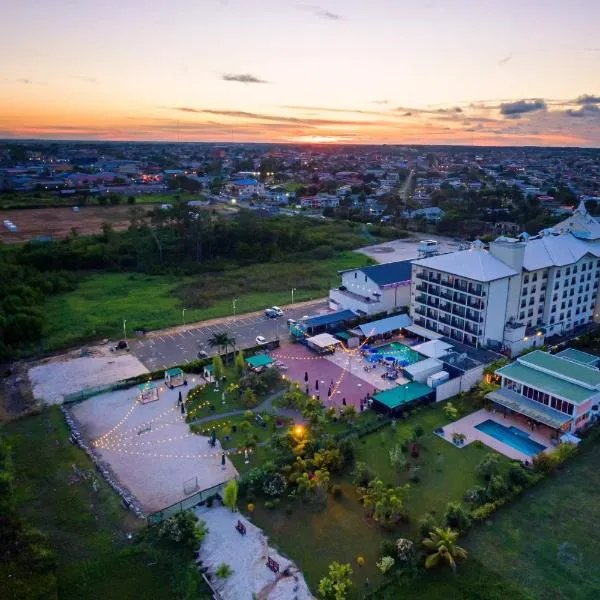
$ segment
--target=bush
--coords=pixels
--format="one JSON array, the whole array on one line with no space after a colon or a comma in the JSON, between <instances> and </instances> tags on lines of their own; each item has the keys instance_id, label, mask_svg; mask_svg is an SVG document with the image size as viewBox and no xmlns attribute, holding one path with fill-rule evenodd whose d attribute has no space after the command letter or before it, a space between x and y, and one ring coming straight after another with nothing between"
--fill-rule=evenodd
<instances>
[{"instance_id":1,"label":"bush","mask_svg":"<svg viewBox=\"0 0 600 600\"><path fill-rule=\"evenodd\" d=\"M430 513L427 513L421 517L418 522L420 537L424 538L428 537L430 532L435 528L438 527L438 523L434 516Z\"/></svg>"},{"instance_id":2,"label":"bush","mask_svg":"<svg viewBox=\"0 0 600 600\"><path fill-rule=\"evenodd\" d=\"M363 462L358 461L356 464L352 474L353 479L352 480L355 485L359 487L366 487L371 480L375 479L376 475L374 471L370 466Z\"/></svg>"},{"instance_id":3,"label":"bush","mask_svg":"<svg viewBox=\"0 0 600 600\"><path fill-rule=\"evenodd\" d=\"M279 473L272 473L274 474L269 474L264 477L263 484L262 488L264 493L269 496L278 496L282 494L285 490L286 486L286 481L283 475Z\"/></svg>"},{"instance_id":4,"label":"bush","mask_svg":"<svg viewBox=\"0 0 600 600\"><path fill-rule=\"evenodd\" d=\"M269 501L265 501L264 506L268 509L273 509L275 508L275 504L274 501L268 500Z\"/></svg>"},{"instance_id":5,"label":"bush","mask_svg":"<svg viewBox=\"0 0 600 600\"><path fill-rule=\"evenodd\" d=\"M520 486L526 486L531 482L531 478L528 472L518 463L511 463L508 469L507 474L507 478L509 483L511 487Z\"/></svg>"},{"instance_id":6,"label":"bush","mask_svg":"<svg viewBox=\"0 0 600 600\"><path fill-rule=\"evenodd\" d=\"M412 541L408 539L404 538L399 538L396 542L396 554L398 558L400 563L405 564L409 562L413 558L414 546Z\"/></svg>"},{"instance_id":7,"label":"bush","mask_svg":"<svg viewBox=\"0 0 600 600\"><path fill-rule=\"evenodd\" d=\"M452 529L463 532L470 526L471 520L468 511L458 502L449 502L447 505L444 515L444 520L447 526Z\"/></svg>"},{"instance_id":8,"label":"bush","mask_svg":"<svg viewBox=\"0 0 600 600\"><path fill-rule=\"evenodd\" d=\"M577 448L574 444L566 443L562 443L553 451L552 456L555 461L556 465L562 464L577 452Z\"/></svg>"},{"instance_id":9,"label":"bush","mask_svg":"<svg viewBox=\"0 0 600 600\"><path fill-rule=\"evenodd\" d=\"M255 392L252 388L249 387L244 389L242 393L241 398L242 403L245 408L253 408L258 405L258 401L257 396Z\"/></svg>"},{"instance_id":10,"label":"bush","mask_svg":"<svg viewBox=\"0 0 600 600\"><path fill-rule=\"evenodd\" d=\"M381 557L380 561L376 562L376 565L380 571L384 574L386 573L394 566L395 562L394 558L388 555Z\"/></svg>"},{"instance_id":11,"label":"bush","mask_svg":"<svg viewBox=\"0 0 600 600\"><path fill-rule=\"evenodd\" d=\"M386 539L381 542L381 555L384 556L388 555L389 556L395 556L397 552L396 542L392 540Z\"/></svg>"},{"instance_id":12,"label":"bush","mask_svg":"<svg viewBox=\"0 0 600 600\"><path fill-rule=\"evenodd\" d=\"M533 457L532 463L534 472L546 475L553 471L556 466L556 462L554 458L549 454L545 453L541 453Z\"/></svg>"},{"instance_id":13,"label":"bush","mask_svg":"<svg viewBox=\"0 0 600 600\"><path fill-rule=\"evenodd\" d=\"M410 470L408 478L410 482L415 483L419 483L420 481L420 476L419 472L421 467L417 465L415 465Z\"/></svg>"},{"instance_id":14,"label":"bush","mask_svg":"<svg viewBox=\"0 0 600 600\"><path fill-rule=\"evenodd\" d=\"M195 514L190 511L186 511L174 515L162 523L158 530L158 537L168 542L195 550L203 539L208 531L203 521L199 521Z\"/></svg>"},{"instance_id":15,"label":"bush","mask_svg":"<svg viewBox=\"0 0 600 600\"><path fill-rule=\"evenodd\" d=\"M497 507L496 502L488 502L478 507L471 512L471 516L473 520L477 521L481 521L486 519L490 517L495 511Z\"/></svg>"},{"instance_id":16,"label":"bush","mask_svg":"<svg viewBox=\"0 0 600 600\"><path fill-rule=\"evenodd\" d=\"M499 467L499 459L497 455L489 453L485 455L481 462L477 466L475 470L478 475L488 481L492 475L498 473Z\"/></svg>"},{"instance_id":17,"label":"bush","mask_svg":"<svg viewBox=\"0 0 600 600\"><path fill-rule=\"evenodd\" d=\"M413 433L415 438L419 438L423 436L424 432L424 430L422 426L418 425L413 428Z\"/></svg>"},{"instance_id":18,"label":"bush","mask_svg":"<svg viewBox=\"0 0 600 600\"><path fill-rule=\"evenodd\" d=\"M464 498L465 501L476 505L481 505L488 501L487 493L487 489L482 486L475 486L468 490L465 495Z\"/></svg>"},{"instance_id":19,"label":"bush","mask_svg":"<svg viewBox=\"0 0 600 600\"><path fill-rule=\"evenodd\" d=\"M450 420L455 420L458 416L458 411L454 405L450 402L449 402L444 406L443 410L445 417Z\"/></svg>"},{"instance_id":20,"label":"bush","mask_svg":"<svg viewBox=\"0 0 600 600\"><path fill-rule=\"evenodd\" d=\"M497 500L506 496L508 492L508 488L505 480L502 475L496 474L498 475L492 475L490 479L488 484L487 491L488 498L492 499Z\"/></svg>"},{"instance_id":21,"label":"bush","mask_svg":"<svg viewBox=\"0 0 600 600\"><path fill-rule=\"evenodd\" d=\"M331 489L331 494L334 499L339 499L342 497L343 493L342 489L340 485L334 484Z\"/></svg>"}]
</instances>

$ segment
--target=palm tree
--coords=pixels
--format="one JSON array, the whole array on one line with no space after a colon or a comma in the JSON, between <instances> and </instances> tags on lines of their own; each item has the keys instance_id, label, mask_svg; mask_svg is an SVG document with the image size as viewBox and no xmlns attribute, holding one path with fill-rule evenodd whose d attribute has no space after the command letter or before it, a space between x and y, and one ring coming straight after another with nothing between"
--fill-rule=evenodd
<instances>
[{"instance_id":1,"label":"palm tree","mask_svg":"<svg viewBox=\"0 0 600 600\"><path fill-rule=\"evenodd\" d=\"M208 341L209 347L217 347L221 354L224 348L226 352L227 346L231 343L231 339L228 333L224 332L214 333L212 337Z\"/></svg>"},{"instance_id":2,"label":"palm tree","mask_svg":"<svg viewBox=\"0 0 600 600\"><path fill-rule=\"evenodd\" d=\"M451 567L453 571L456 571L456 561L459 559L467 559L467 551L456 544L459 533L449 528L436 528L428 534L430 536L421 542L430 555L426 558L425 567L429 569L438 565L440 561L446 562Z\"/></svg>"}]
</instances>

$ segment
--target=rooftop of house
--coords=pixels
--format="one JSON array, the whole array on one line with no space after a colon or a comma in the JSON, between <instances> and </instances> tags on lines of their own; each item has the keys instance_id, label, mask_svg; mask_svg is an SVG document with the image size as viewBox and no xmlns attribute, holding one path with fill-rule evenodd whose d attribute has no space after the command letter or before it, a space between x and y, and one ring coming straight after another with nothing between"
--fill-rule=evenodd
<instances>
[{"instance_id":1,"label":"rooftop of house","mask_svg":"<svg viewBox=\"0 0 600 600\"><path fill-rule=\"evenodd\" d=\"M574 362L562 357L538 350L517 358L518 362L540 371L548 372L567 381L571 381L588 388L600 391L600 370L589 366Z\"/></svg>"},{"instance_id":2,"label":"rooftop of house","mask_svg":"<svg viewBox=\"0 0 600 600\"><path fill-rule=\"evenodd\" d=\"M399 261L389 263L365 267L358 269L361 272L371 279L375 284L382 287L411 280L411 261ZM352 269L342 272L354 271L356 269Z\"/></svg>"}]
</instances>

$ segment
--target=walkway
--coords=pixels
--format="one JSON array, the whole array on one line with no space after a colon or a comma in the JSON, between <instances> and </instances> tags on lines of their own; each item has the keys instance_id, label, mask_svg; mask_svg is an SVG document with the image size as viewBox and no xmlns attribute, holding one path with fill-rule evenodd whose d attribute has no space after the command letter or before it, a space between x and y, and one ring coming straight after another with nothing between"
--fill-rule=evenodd
<instances>
[{"instance_id":1,"label":"walkway","mask_svg":"<svg viewBox=\"0 0 600 600\"><path fill-rule=\"evenodd\" d=\"M256 407L251 409L240 409L223 413L214 414L190 421L190 424L201 424L230 417L243 415L249 410L254 413L271 412L278 416L293 418L296 422L304 424L305 420L297 410L288 408L273 407L273 401L287 393L287 388L276 392L266 397L264 401Z\"/></svg>"}]
</instances>

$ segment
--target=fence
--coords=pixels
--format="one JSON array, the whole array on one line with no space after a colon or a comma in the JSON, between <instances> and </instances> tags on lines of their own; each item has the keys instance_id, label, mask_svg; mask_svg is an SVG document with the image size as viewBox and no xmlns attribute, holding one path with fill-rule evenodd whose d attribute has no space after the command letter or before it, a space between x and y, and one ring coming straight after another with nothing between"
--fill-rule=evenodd
<instances>
[{"instance_id":1,"label":"fence","mask_svg":"<svg viewBox=\"0 0 600 600\"><path fill-rule=\"evenodd\" d=\"M188 510L205 501L210 497L214 496L222 492L224 487L227 482L225 481L206 489L201 490L190 496L180 501L161 510L151 514L147 517L147 521L151 525L160 523L165 520L178 513Z\"/></svg>"}]
</instances>

